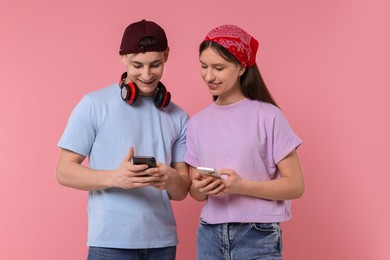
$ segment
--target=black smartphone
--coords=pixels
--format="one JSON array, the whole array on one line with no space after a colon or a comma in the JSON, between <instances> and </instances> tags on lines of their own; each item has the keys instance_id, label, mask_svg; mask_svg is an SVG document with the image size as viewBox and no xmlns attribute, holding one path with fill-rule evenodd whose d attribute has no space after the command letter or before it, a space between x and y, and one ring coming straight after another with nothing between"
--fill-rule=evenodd
<instances>
[{"instance_id":1,"label":"black smartphone","mask_svg":"<svg viewBox=\"0 0 390 260\"><path fill-rule=\"evenodd\" d=\"M155 157L151 156L133 156L132 159L132 163L135 164L139 165L140 164L147 164L148 166L148 168L156 167L156 161Z\"/></svg>"}]
</instances>

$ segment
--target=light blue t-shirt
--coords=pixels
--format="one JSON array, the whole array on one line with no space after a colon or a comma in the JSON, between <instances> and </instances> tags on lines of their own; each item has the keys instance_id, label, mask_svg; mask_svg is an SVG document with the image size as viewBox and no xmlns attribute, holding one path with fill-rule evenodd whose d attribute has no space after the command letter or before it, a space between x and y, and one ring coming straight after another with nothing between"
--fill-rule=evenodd
<instances>
[{"instance_id":1,"label":"light blue t-shirt","mask_svg":"<svg viewBox=\"0 0 390 260\"><path fill-rule=\"evenodd\" d=\"M258 181L265 181L280 178L280 173L276 165L292 151L298 147L302 141L294 132L281 111L271 104L247 99L244 99L236 103L225 106L219 106L214 103L192 117L189 122L187 132L187 150L185 154L185 161L195 167L199 166L217 168L215 169L229 168L234 170L243 178ZM290 201L279 201L267 200L253 197L227 194L216 196L209 196L202 210L201 216L206 222L214 224L219 223L237 222L246 223L255 222L266 223L287 221L291 216Z\"/></svg>"},{"instance_id":2,"label":"light blue t-shirt","mask_svg":"<svg viewBox=\"0 0 390 260\"><path fill-rule=\"evenodd\" d=\"M169 165L173 162L184 162L185 142L185 135L188 118L188 114L172 102L166 107L160 110L155 107L153 97L139 97L135 104L129 105L121 99L119 84L113 84L107 87L84 96L72 113L58 146L89 157L90 167L94 169L109 170L117 169L121 162L128 152L131 145L135 148L135 155L147 155L154 156L157 161ZM118 248L154 248L172 246L178 244L176 225L167 191L149 187L126 189L113 188L89 192L88 201L88 246Z\"/></svg>"}]
</instances>

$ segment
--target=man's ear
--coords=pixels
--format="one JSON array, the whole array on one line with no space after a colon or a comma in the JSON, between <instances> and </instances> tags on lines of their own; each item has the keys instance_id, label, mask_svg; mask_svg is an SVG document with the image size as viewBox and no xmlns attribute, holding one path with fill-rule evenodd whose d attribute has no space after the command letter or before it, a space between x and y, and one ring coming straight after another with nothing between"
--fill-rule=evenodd
<instances>
[{"instance_id":1,"label":"man's ear","mask_svg":"<svg viewBox=\"0 0 390 260\"><path fill-rule=\"evenodd\" d=\"M170 51L169 46L164 52L164 62L167 62L169 54L169 49Z\"/></svg>"},{"instance_id":2,"label":"man's ear","mask_svg":"<svg viewBox=\"0 0 390 260\"><path fill-rule=\"evenodd\" d=\"M121 62L125 65L127 65L127 55L120 55L120 58Z\"/></svg>"}]
</instances>

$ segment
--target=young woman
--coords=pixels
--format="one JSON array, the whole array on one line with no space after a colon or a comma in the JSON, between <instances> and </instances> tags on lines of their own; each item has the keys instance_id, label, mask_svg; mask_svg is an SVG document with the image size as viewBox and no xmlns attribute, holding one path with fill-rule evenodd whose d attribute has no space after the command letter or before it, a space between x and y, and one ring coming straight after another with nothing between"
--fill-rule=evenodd
<instances>
[{"instance_id":1,"label":"young woman","mask_svg":"<svg viewBox=\"0 0 390 260\"><path fill-rule=\"evenodd\" d=\"M201 75L214 99L213 103L195 115L190 119L187 131L187 147L184 160L191 166L192 184L190 190L191 197L199 201L206 201L202 211L197 236L197 260L237 259L282 259L282 248L280 222L291 219L290 200L300 198L304 191L304 182L299 160L296 150L302 141L293 131L265 85L256 64L257 40L242 29L233 25L222 25L210 31L200 46ZM200 174L196 167L215 168L222 178Z\"/></svg>"}]
</instances>

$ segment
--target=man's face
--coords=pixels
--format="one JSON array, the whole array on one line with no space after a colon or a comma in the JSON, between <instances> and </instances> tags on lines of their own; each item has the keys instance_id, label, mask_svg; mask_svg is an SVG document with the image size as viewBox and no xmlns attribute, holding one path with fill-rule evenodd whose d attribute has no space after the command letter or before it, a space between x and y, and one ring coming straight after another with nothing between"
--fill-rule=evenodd
<instances>
[{"instance_id":1,"label":"man's face","mask_svg":"<svg viewBox=\"0 0 390 260\"><path fill-rule=\"evenodd\" d=\"M133 82L137 85L140 91L140 95L147 96L154 95L156 92L157 86L163 74L164 64L167 61L169 50L162 52L150 52L122 55L121 58L122 63L126 66L127 70L127 78L125 79L125 83Z\"/></svg>"}]
</instances>

